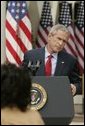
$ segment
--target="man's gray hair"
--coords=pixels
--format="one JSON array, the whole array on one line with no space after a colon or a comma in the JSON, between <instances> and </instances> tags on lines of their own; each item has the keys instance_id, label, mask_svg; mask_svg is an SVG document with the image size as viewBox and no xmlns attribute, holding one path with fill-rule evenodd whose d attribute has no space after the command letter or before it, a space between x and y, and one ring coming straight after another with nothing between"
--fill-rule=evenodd
<instances>
[{"instance_id":1,"label":"man's gray hair","mask_svg":"<svg viewBox=\"0 0 85 126\"><path fill-rule=\"evenodd\" d=\"M51 29L49 33L49 34L54 33L59 30L66 32L70 34L69 30L63 25L61 24L56 24L58 25L54 25Z\"/></svg>"}]
</instances>

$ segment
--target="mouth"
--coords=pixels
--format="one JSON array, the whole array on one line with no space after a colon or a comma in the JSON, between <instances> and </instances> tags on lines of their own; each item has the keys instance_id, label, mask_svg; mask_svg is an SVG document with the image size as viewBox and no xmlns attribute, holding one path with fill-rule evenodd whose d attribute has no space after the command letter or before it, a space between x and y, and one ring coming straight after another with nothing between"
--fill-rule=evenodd
<instances>
[{"instance_id":1,"label":"mouth","mask_svg":"<svg viewBox=\"0 0 85 126\"><path fill-rule=\"evenodd\" d=\"M58 46L54 46L58 49L62 49L62 47Z\"/></svg>"}]
</instances>

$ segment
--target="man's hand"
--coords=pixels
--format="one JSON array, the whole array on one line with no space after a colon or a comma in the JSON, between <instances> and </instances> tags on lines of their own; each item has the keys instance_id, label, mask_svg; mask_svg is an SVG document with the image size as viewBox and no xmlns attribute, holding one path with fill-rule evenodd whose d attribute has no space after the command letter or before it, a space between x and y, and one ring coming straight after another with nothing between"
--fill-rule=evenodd
<instances>
[{"instance_id":1,"label":"man's hand","mask_svg":"<svg viewBox=\"0 0 85 126\"><path fill-rule=\"evenodd\" d=\"M76 86L73 84L71 84L71 87L72 95L75 95L76 91Z\"/></svg>"}]
</instances>

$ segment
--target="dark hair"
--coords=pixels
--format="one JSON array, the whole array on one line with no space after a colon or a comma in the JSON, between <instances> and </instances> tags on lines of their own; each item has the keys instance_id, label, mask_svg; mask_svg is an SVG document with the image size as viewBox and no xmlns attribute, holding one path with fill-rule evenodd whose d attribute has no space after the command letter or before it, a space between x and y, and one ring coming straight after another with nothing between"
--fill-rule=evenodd
<instances>
[{"instance_id":1,"label":"dark hair","mask_svg":"<svg viewBox=\"0 0 85 126\"><path fill-rule=\"evenodd\" d=\"M27 69L20 67L15 66L17 65L11 64L4 64L2 65L1 66L1 108L8 107L17 106L20 110L25 111L27 107L28 103L30 106L31 98L31 79L29 75L29 71Z\"/></svg>"}]
</instances>

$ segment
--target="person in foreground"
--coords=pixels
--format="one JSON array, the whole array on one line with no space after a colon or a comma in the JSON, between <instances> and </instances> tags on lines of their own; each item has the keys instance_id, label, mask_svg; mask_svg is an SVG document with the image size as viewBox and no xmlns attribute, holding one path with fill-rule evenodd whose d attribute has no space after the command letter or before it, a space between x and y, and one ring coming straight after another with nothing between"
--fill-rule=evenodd
<instances>
[{"instance_id":1,"label":"person in foreground","mask_svg":"<svg viewBox=\"0 0 85 126\"><path fill-rule=\"evenodd\" d=\"M68 42L70 35L69 31L67 29L64 25L58 24L54 26L53 26L50 31L48 35L48 42L46 46L41 48L36 49L28 51L24 54L24 58L22 64L24 66L28 67L29 61L32 61L34 64L36 61L40 61L41 63L40 68L37 70L36 75L39 76L68 76L70 81L72 93L73 95L77 95L76 94L81 92L81 87L80 80L81 82L79 75L77 67L77 59L75 58L71 55L67 53L64 49L65 44Z\"/></svg>"},{"instance_id":2,"label":"person in foreground","mask_svg":"<svg viewBox=\"0 0 85 126\"><path fill-rule=\"evenodd\" d=\"M38 111L31 110L30 104L31 102L31 81L28 70L18 67L17 67L13 64L4 64L2 65L1 66L1 125L44 125L44 123L42 119L40 113L39 115Z\"/></svg>"}]
</instances>

